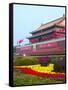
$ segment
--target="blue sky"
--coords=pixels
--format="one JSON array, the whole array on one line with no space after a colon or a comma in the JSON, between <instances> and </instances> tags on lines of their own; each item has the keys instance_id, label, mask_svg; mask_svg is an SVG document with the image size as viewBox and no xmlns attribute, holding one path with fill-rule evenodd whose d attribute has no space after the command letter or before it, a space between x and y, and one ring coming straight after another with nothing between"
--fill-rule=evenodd
<instances>
[{"instance_id":1,"label":"blue sky","mask_svg":"<svg viewBox=\"0 0 68 90\"><path fill-rule=\"evenodd\" d=\"M64 13L65 15L65 8L63 7L53 7L49 6L51 7L45 6L37 6L25 5L21 5L15 4L13 8L13 44L14 46L17 45L17 41L21 39L25 40L24 41L23 44L25 44L29 43L28 39L25 38L27 37L31 34L28 33L31 32L31 31L36 29L37 27L41 25L41 23L46 23L50 21L63 16Z\"/></svg>"}]
</instances>

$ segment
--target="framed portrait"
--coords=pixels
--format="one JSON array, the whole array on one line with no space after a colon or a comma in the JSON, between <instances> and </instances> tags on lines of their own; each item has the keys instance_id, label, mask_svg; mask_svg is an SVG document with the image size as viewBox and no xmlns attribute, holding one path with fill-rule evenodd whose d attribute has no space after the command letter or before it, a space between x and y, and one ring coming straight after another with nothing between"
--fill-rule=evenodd
<instances>
[{"instance_id":1,"label":"framed portrait","mask_svg":"<svg viewBox=\"0 0 68 90\"><path fill-rule=\"evenodd\" d=\"M61 84L66 83L66 6L50 5L35 4L19 3L10 3L9 6L9 85L13 87L20 86L24 86L41 85L46 85L57 84Z\"/></svg>"}]
</instances>

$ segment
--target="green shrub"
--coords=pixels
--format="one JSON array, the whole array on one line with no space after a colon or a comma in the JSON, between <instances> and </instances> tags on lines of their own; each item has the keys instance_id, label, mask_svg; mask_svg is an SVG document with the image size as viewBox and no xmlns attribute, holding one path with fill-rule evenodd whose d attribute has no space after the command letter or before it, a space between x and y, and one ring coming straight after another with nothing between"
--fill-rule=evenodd
<instances>
[{"instance_id":1,"label":"green shrub","mask_svg":"<svg viewBox=\"0 0 68 90\"><path fill-rule=\"evenodd\" d=\"M26 57L22 56L16 56L14 59L14 65L19 65L17 66L24 65L32 65L37 64L37 58L34 56L24 56Z\"/></svg>"},{"instance_id":2,"label":"green shrub","mask_svg":"<svg viewBox=\"0 0 68 90\"><path fill-rule=\"evenodd\" d=\"M56 64L57 60L58 62L58 57L50 57L50 63Z\"/></svg>"},{"instance_id":3,"label":"green shrub","mask_svg":"<svg viewBox=\"0 0 68 90\"><path fill-rule=\"evenodd\" d=\"M54 66L54 71L57 72L65 72L65 58L63 57L64 58L60 58L56 63Z\"/></svg>"}]
</instances>

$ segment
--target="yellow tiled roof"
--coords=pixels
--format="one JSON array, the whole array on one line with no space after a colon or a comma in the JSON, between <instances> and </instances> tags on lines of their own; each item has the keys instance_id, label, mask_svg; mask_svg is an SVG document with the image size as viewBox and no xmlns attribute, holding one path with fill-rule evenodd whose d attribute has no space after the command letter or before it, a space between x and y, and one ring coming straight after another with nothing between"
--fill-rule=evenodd
<instances>
[{"instance_id":1,"label":"yellow tiled roof","mask_svg":"<svg viewBox=\"0 0 68 90\"><path fill-rule=\"evenodd\" d=\"M32 33L36 32L40 30L45 29L54 25L58 25L65 26L65 17L64 15L63 17L61 17L55 20L49 22L45 24L41 24L41 26L31 32ZM64 23L62 23L63 21Z\"/></svg>"}]
</instances>

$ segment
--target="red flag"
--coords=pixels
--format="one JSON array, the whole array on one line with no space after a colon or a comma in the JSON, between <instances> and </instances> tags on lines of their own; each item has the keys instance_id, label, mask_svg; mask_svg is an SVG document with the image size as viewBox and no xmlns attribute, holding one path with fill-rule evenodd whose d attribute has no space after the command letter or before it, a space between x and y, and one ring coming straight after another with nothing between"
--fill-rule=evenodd
<instances>
[{"instance_id":1,"label":"red flag","mask_svg":"<svg viewBox=\"0 0 68 90\"><path fill-rule=\"evenodd\" d=\"M19 44L23 42L23 40L19 40Z\"/></svg>"}]
</instances>

